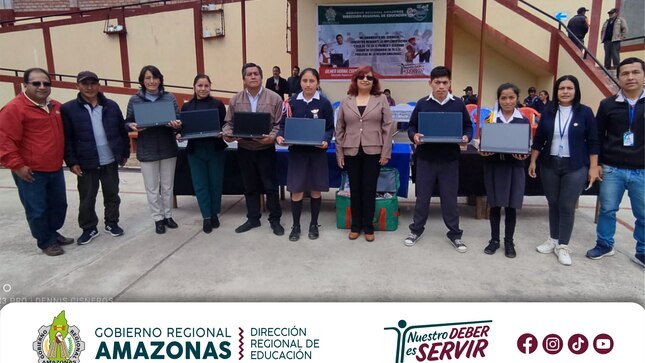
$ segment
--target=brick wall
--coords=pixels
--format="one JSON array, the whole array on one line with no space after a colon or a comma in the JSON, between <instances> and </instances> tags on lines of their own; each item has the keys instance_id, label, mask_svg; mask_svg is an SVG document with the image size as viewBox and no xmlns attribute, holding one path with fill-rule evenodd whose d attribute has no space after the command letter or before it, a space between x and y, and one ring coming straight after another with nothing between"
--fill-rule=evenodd
<instances>
[{"instance_id":1,"label":"brick wall","mask_svg":"<svg viewBox=\"0 0 645 363\"><path fill-rule=\"evenodd\" d=\"M78 3L78 5L82 10L134 4L141 2L140 0L78 0L74 1L66 0L13 0L13 7L16 12L35 11L66 11L70 10L70 3ZM189 2L202 1L200 0L173 0L168 2L170 3Z\"/></svg>"}]
</instances>

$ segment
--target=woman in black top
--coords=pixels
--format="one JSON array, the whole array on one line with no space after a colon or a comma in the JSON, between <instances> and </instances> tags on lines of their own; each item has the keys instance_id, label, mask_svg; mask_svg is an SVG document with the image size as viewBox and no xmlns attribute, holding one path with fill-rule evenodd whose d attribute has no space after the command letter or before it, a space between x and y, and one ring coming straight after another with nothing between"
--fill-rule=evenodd
<instances>
[{"instance_id":1,"label":"woman in black top","mask_svg":"<svg viewBox=\"0 0 645 363\"><path fill-rule=\"evenodd\" d=\"M221 209L221 200L222 194L226 144L223 140L220 133L218 137L190 139L187 146L187 153L193 185L198 203L203 219L203 229L204 233L210 233L213 228L218 228L220 224L218 217ZM212 109L217 109L219 114L219 129L225 124L226 108L222 102L211 96L211 81L208 75L198 74L193 81L194 93L193 98L182 106L182 111L190 111Z\"/></svg>"}]
</instances>

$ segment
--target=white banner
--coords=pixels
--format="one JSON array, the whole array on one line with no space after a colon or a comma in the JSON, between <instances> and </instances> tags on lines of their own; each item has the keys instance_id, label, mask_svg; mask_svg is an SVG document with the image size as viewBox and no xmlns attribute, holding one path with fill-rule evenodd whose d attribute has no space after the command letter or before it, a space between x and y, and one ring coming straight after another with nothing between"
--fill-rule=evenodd
<instances>
[{"instance_id":1,"label":"white banner","mask_svg":"<svg viewBox=\"0 0 645 363\"><path fill-rule=\"evenodd\" d=\"M462 362L563 362L614 363L643 362L642 345L645 340L645 312L641 306L633 303L105 303L12 303L0 310L0 363L53 362L141 361L156 360L183 362L206 361L250 361L371 362L395 363L439 361Z\"/></svg>"}]
</instances>

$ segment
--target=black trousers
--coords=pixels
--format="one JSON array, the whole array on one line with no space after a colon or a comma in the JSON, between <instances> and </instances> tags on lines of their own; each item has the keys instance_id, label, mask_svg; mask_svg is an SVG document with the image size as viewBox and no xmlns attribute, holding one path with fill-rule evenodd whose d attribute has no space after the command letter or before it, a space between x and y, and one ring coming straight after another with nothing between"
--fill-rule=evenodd
<instances>
[{"instance_id":1,"label":"black trousers","mask_svg":"<svg viewBox=\"0 0 645 363\"><path fill-rule=\"evenodd\" d=\"M270 148L256 151L238 148L237 156L245 192L244 192L247 209L247 218L251 221L259 221L261 217L260 200L260 193L266 194L266 205L269 212L269 222L279 222L282 213L279 198L278 185L276 171L276 152L274 147Z\"/></svg>"},{"instance_id":2,"label":"black trousers","mask_svg":"<svg viewBox=\"0 0 645 363\"><path fill-rule=\"evenodd\" d=\"M77 186L79 193L79 212L78 219L79 227L84 230L95 228L98 223L98 218L95 209L97 195L100 184L103 195L104 209L104 220L105 224L118 223L120 214L119 209L120 204L119 187L118 164L114 162L95 169L82 169L83 176L77 177Z\"/></svg>"},{"instance_id":3,"label":"black trousers","mask_svg":"<svg viewBox=\"0 0 645 363\"><path fill-rule=\"evenodd\" d=\"M348 172L350 188L351 226L351 231L360 233L362 231L367 234L373 234L374 230L373 221L375 210L377 182L380 170L380 154L373 155L365 154L360 147L357 156L345 156L345 166Z\"/></svg>"},{"instance_id":4,"label":"black trousers","mask_svg":"<svg viewBox=\"0 0 645 363\"><path fill-rule=\"evenodd\" d=\"M429 207L430 201L435 185L438 183L441 208L443 219L448 231L447 236L450 240L461 239L463 232L459 227L459 216L457 204L459 177L459 167L458 160L443 162L422 160L424 159L417 157L416 188L416 199L413 222L409 227L411 232L420 235L424 232L429 212Z\"/></svg>"}]
</instances>

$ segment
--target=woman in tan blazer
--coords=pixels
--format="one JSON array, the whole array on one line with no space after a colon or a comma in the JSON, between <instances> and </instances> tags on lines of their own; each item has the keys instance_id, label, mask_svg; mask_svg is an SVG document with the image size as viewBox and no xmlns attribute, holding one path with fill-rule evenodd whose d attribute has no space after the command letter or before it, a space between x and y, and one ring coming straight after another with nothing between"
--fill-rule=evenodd
<instances>
[{"instance_id":1,"label":"woman in tan blazer","mask_svg":"<svg viewBox=\"0 0 645 363\"><path fill-rule=\"evenodd\" d=\"M373 220L375 209L376 189L380 166L386 165L391 157L392 145L392 117L386 96L381 93L379 82L370 66L364 66L358 68L353 74L348 92L348 97L341 102L338 112L336 130L336 150L337 162L340 168L346 168L349 176L351 208L351 230L349 234L349 240L357 239L362 230L365 234L365 239L369 242L374 241L374 231Z\"/></svg>"}]
</instances>

